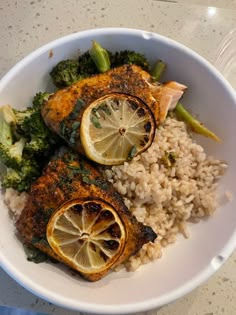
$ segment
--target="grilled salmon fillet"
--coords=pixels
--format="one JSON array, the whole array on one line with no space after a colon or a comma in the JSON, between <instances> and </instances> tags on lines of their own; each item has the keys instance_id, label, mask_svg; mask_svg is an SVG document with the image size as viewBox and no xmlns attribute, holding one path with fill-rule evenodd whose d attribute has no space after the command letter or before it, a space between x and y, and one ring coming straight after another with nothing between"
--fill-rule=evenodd
<instances>
[{"instance_id":1,"label":"grilled salmon fillet","mask_svg":"<svg viewBox=\"0 0 236 315\"><path fill-rule=\"evenodd\" d=\"M123 223L126 233L126 238L123 251L119 257L111 267L99 273L86 274L85 272L80 274L89 281L94 281L98 280L117 265L120 264L139 251L144 244L150 241L154 241L157 236L151 227L146 226L137 221L125 205L123 199L110 183L105 180L97 169L90 163L69 149L63 148L49 163L41 177L32 185L26 205L16 223L17 229L24 242L32 245L44 252L55 259L65 263L67 263L53 251L48 242L46 234L48 222L52 216L62 205L71 200L78 199L83 200L102 200L111 205L115 210Z\"/></svg>"},{"instance_id":2,"label":"grilled salmon fillet","mask_svg":"<svg viewBox=\"0 0 236 315\"><path fill-rule=\"evenodd\" d=\"M71 86L67 88L59 90L49 98L49 100L42 107L42 116L48 127L65 139L71 146L82 152L79 135L79 125L84 110L89 104L106 95L112 93L119 93L131 95L140 99L150 108L156 120L157 124L163 122L169 109L173 109L178 101L182 96L187 87L177 82L170 82L163 84L154 82L150 74L137 65L124 65L108 71L106 73L95 75L77 82ZM73 144L71 140L73 138Z\"/></svg>"}]
</instances>

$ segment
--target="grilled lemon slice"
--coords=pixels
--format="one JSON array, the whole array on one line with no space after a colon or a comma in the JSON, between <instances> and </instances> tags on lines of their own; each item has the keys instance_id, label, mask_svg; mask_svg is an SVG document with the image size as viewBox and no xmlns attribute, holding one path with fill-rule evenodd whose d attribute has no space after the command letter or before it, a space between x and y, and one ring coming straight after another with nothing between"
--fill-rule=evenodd
<instances>
[{"instance_id":1,"label":"grilled lemon slice","mask_svg":"<svg viewBox=\"0 0 236 315\"><path fill-rule=\"evenodd\" d=\"M123 251L126 239L126 232L123 224L117 213L111 205L100 199L87 200L75 199L66 203L52 215L47 226L47 239L51 247L64 263L66 263L71 267L85 275L96 274L101 273L111 267L119 257Z\"/></svg>"},{"instance_id":2,"label":"grilled lemon slice","mask_svg":"<svg viewBox=\"0 0 236 315\"><path fill-rule=\"evenodd\" d=\"M140 99L130 95L116 93L112 93L104 96L91 103L85 110L81 119L80 134L82 144L88 158L100 164L107 165L114 165L121 164L125 161L131 159L138 154L146 150L151 144L153 140L155 132L155 121L152 113L148 106L140 100Z\"/></svg>"}]
</instances>

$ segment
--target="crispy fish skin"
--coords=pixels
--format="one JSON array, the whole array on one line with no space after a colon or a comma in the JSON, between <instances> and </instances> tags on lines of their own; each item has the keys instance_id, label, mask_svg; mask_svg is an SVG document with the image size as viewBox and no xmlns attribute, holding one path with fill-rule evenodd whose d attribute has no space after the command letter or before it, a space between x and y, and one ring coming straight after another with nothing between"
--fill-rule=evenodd
<instances>
[{"instance_id":1,"label":"crispy fish skin","mask_svg":"<svg viewBox=\"0 0 236 315\"><path fill-rule=\"evenodd\" d=\"M16 223L16 227L24 242L33 245L55 259L64 262L51 248L47 241L46 236L47 223L54 212L64 203L69 200L86 198L92 200L100 198L111 205L115 208L124 225L126 233L126 243L123 251L118 259L111 268L113 268L126 260L131 256L138 252L144 244L150 241L154 241L157 236L155 232L149 227L144 225L136 220L136 219L126 207L122 198L117 191L113 188L112 184L103 179L99 171L90 163L83 159L75 153L66 149L63 153L59 153L57 157L52 160L46 168L43 174L32 186L27 203ZM91 274L80 274L89 281L97 281L107 273L109 269L102 272Z\"/></svg>"}]
</instances>

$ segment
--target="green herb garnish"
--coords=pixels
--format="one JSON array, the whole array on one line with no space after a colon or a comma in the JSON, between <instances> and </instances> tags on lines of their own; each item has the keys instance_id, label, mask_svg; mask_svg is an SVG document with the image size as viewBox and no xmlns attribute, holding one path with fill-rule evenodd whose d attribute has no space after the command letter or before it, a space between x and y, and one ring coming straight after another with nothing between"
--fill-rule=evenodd
<instances>
[{"instance_id":1,"label":"green herb garnish","mask_svg":"<svg viewBox=\"0 0 236 315\"><path fill-rule=\"evenodd\" d=\"M78 116L85 103L84 102L83 100L79 98L76 102L73 109L69 115L67 119L69 120L73 120L77 118L78 118Z\"/></svg>"},{"instance_id":2,"label":"green herb garnish","mask_svg":"<svg viewBox=\"0 0 236 315\"><path fill-rule=\"evenodd\" d=\"M91 184L90 185L92 184L101 188L105 190L109 189L108 188L108 183L103 179L92 179L86 176L82 176L82 181L87 184Z\"/></svg>"},{"instance_id":3,"label":"green herb garnish","mask_svg":"<svg viewBox=\"0 0 236 315\"><path fill-rule=\"evenodd\" d=\"M80 122L79 121L75 121L74 123L73 121L72 128L73 130L77 130L80 126Z\"/></svg>"},{"instance_id":4,"label":"green herb garnish","mask_svg":"<svg viewBox=\"0 0 236 315\"><path fill-rule=\"evenodd\" d=\"M131 150L129 151L127 159L128 161L132 160L135 155L137 151L136 146L132 146Z\"/></svg>"},{"instance_id":5,"label":"green herb garnish","mask_svg":"<svg viewBox=\"0 0 236 315\"><path fill-rule=\"evenodd\" d=\"M161 163L167 168L171 168L176 162L176 156L175 152L171 151L166 151L161 159Z\"/></svg>"},{"instance_id":6,"label":"green herb garnish","mask_svg":"<svg viewBox=\"0 0 236 315\"><path fill-rule=\"evenodd\" d=\"M92 117L91 115L91 121L95 128L101 129L102 127L98 119L94 114Z\"/></svg>"},{"instance_id":7,"label":"green herb garnish","mask_svg":"<svg viewBox=\"0 0 236 315\"><path fill-rule=\"evenodd\" d=\"M83 169L78 166L68 165L68 168L72 170L73 170L74 173L78 174L82 174L87 175L91 174L91 171L88 169Z\"/></svg>"},{"instance_id":8,"label":"green herb garnish","mask_svg":"<svg viewBox=\"0 0 236 315\"><path fill-rule=\"evenodd\" d=\"M107 105L103 104L99 106L98 109L99 110L100 110L104 111L107 115L111 115L111 111L108 107Z\"/></svg>"},{"instance_id":9,"label":"green herb garnish","mask_svg":"<svg viewBox=\"0 0 236 315\"><path fill-rule=\"evenodd\" d=\"M42 252L38 249L30 245L26 244L24 244L24 250L26 254L27 258L27 260L33 262L37 264L40 263L44 262L49 260L49 258L46 254Z\"/></svg>"}]
</instances>

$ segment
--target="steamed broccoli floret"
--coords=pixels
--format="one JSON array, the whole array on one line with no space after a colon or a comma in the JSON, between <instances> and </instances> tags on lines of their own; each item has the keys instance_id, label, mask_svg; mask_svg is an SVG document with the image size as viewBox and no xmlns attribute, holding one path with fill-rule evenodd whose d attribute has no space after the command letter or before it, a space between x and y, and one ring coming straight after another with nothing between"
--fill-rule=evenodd
<instances>
[{"instance_id":1,"label":"steamed broccoli floret","mask_svg":"<svg viewBox=\"0 0 236 315\"><path fill-rule=\"evenodd\" d=\"M1 142L0 147L0 159L5 166L7 167L20 168L23 163L23 160L22 155L25 145L25 138L24 140L23 138L18 141L8 146L4 145Z\"/></svg>"},{"instance_id":2,"label":"steamed broccoli floret","mask_svg":"<svg viewBox=\"0 0 236 315\"><path fill-rule=\"evenodd\" d=\"M20 191L28 190L33 181L38 177L39 177L43 166L47 163L52 153L55 149L57 145L61 145L62 142L60 138L52 133L45 124L41 115L41 104L51 95L47 93L39 93L35 96L33 106L21 111L19 110L13 109L8 105L0 107L0 161L6 166L6 172L0 175L3 187L8 188L10 187Z\"/></svg>"},{"instance_id":3,"label":"steamed broccoli floret","mask_svg":"<svg viewBox=\"0 0 236 315\"><path fill-rule=\"evenodd\" d=\"M41 108L44 102L47 101L52 94L45 92L38 92L34 97L32 103L32 107L28 107L24 110L21 110L11 109L13 112L15 117L15 121L14 122L17 126L21 126L27 119L31 119L32 115L36 114L34 113L39 113L40 115Z\"/></svg>"},{"instance_id":4,"label":"steamed broccoli floret","mask_svg":"<svg viewBox=\"0 0 236 315\"><path fill-rule=\"evenodd\" d=\"M21 165L23 148L24 150L25 141L23 138L18 141L14 141L14 135L12 132L12 125L15 124L16 119L15 118L14 112L9 105L5 105L7 106L2 106L0 109L0 160L8 167L20 167Z\"/></svg>"},{"instance_id":5,"label":"steamed broccoli floret","mask_svg":"<svg viewBox=\"0 0 236 315\"><path fill-rule=\"evenodd\" d=\"M51 131L46 125L41 115L41 107L44 102L48 100L48 99L51 94L41 92L36 94L33 100L33 107L28 107L25 111L20 111L14 110L16 118L16 122L15 127L17 134L26 139L25 150L29 156L43 152L48 151L53 144L58 141L59 138L53 133Z\"/></svg>"},{"instance_id":6,"label":"steamed broccoli floret","mask_svg":"<svg viewBox=\"0 0 236 315\"><path fill-rule=\"evenodd\" d=\"M113 53L103 48L100 44L95 41L94 40L91 49L82 54L77 60L73 60L67 59L60 62L54 67L50 73L54 84L56 87L61 88L69 86L78 81L82 79L99 73L104 72L112 68L118 67L127 64L135 64L141 67L146 71L150 71L150 66L145 56L141 53L129 50L125 50Z\"/></svg>"},{"instance_id":7,"label":"steamed broccoli floret","mask_svg":"<svg viewBox=\"0 0 236 315\"><path fill-rule=\"evenodd\" d=\"M0 107L0 159L2 163L6 166L6 173L2 175L2 181L3 187L11 187L21 191L28 189L33 180L39 175L39 169L36 163L29 160L24 157L24 152L26 141L23 137L17 139L14 133L14 127L17 122L14 112L10 106L8 105Z\"/></svg>"},{"instance_id":8,"label":"steamed broccoli floret","mask_svg":"<svg viewBox=\"0 0 236 315\"><path fill-rule=\"evenodd\" d=\"M50 75L52 78L53 82L56 87L61 88L66 87L71 85L75 82L81 79L81 76L78 71L79 63L77 60L73 60L67 59L69 60L64 60L60 62L54 67L50 73Z\"/></svg>"},{"instance_id":9,"label":"steamed broccoli floret","mask_svg":"<svg viewBox=\"0 0 236 315\"><path fill-rule=\"evenodd\" d=\"M29 190L30 187L34 180L35 181L40 175L40 170L37 164L32 162L26 161L25 159L23 166L19 169L17 169L7 168L6 172L3 177L2 182L3 187L7 188L11 188L15 189L20 192Z\"/></svg>"},{"instance_id":10,"label":"steamed broccoli floret","mask_svg":"<svg viewBox=\"0 0 236 315\"><path fill-rule=\"evenodd\" d=\"M87 77L98 73L99 72L95 64L88 51L87 51L78 58L78 64L79 64L78 68L79 74L83 77Z\"/></svg>"},{"instance_id":11,"label":"steamed broccoli floret","mask_svg":"<svg viewBox=\"0 0 236 315\"><path fill-rule=\"evenodd\" d=\"M13 109L13 110L15 117L15 121L12 125L16 127L22 124L26 118L30 118L30 117L34 111L32 107L31 109L30 107L25 110L17 110Z\"/></svg>"},{"instance_id":12,"label":"steamed broccoli floret","mask_svg":"<svg viewBox=\"0 0 236 315\"><path fill-rule=\"evenodd\" d=\"M45 124L41 116L40 111L37 110L33 111L29 107L29 109L25 111L25 116L24 120L22 117L23 112L16 112L17 119L20 115L20 120L17 122L16 129L19 135L24 136L27 140L25 146L25 148L29 154L37 152L41 152L48 149L50 145L50 141L51 132Z\"/></svg>"},{"instance_id":13,"label":"steamed broccoli floret","mask_svg":"<svg viewBox=\"0 0 236 315\"><path fill-rule=\"evenodd\" d=\"M49 97L53 94L46 92L39 92L38 94L37 92L33 99L32 103L33 105L33 109L37 110L41 110L41 108L44 102L48 101Z\"/></svg>"},{"instance_id":14,"label":"steamed broccoli floret","mask_svg":"<svg viewBox=\"0 0 236 315\"><path fill-rule=\"evenodd\" d=\"M80 80L87 77L92 75L98 73L98 70L95 64L88 51L78 57L78 60L69 60L71 59L64 60L60 62L54 67L50 73L51 79L52 77L53 82L56 87L61 88L67 87Z\"/></svg>"},{"instance_id":15,"label":"steamed broccoli floret","mask_svg":"<svg viewBox=\"0 0 236 315\"><path fill-rule=\"evenodd\" d=\"M126 50L122 50L124 51L116 52L114 54L110 55L111 62L111 66L112 68L120 66L126 64L135 64L141 67L145 70L148 71L150 70L150 66L146 58L143 54L134 51Z\"/></svg>"}]
</instances>

